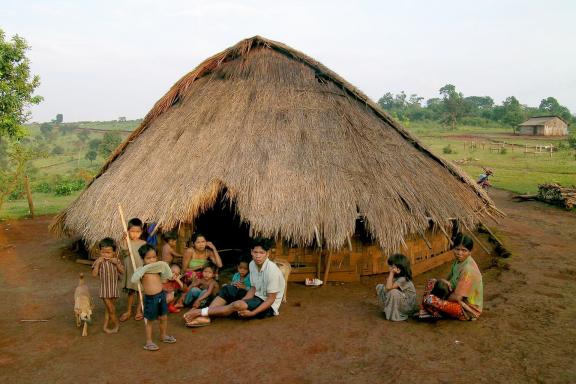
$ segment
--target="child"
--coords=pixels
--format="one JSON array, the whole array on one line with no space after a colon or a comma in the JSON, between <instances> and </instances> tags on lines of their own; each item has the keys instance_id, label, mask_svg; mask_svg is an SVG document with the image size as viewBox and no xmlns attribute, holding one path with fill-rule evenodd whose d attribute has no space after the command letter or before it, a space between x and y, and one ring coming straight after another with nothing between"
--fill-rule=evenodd
<instances>
[{"instance_id":1,"label":"child","mask_svg":"<svg viewBox=\"0 0 576 384\"><path fill-rule=\"evenodd\" d=\"M185 296L183 296L183 304L188 306L191 302L193 308L200 308L209 304L209 301L219 293L219 284L214 278L216 268L212 263L207 263L202 270L202 278L194 280L190 288Z\"/></svg>"},{"instance_id":2,"label":"child","mask_svg":"<svg viewBox=\"0 0 576 384\"><path fill-rule=\"evenodd\" d=\"M412 279L412 275L409 261L407 257L401 254L394 254L388 258L389 273L386 284L378 284L376 287L379 303L383 309L386 319L394 321L401 321L405 320L415 311L416 303L416 291Z\"/></svg>"},{"instance_id":3,"label":"child","mask_svg":"<svg viewBox=\"0 0 576 384\"><path fill-rule=\"evenodd\" d=\"M172 277L173 273L168 264L162 261L158 261L156 252L153 246L146 244L139 248L139 253L143 260L144 266L137 269L134 273L131 280L134 283L141 281L144 293L144 312L146 335L146 342L144 349L150 351L155 351L160 348L152 341L152 322L159 318L160 337L162 342L167 343L175 343L176 339L172 336L167 336L167 317L168 309L166 299L166 295L162 288L162 280L166 280Z\"/></svg>"},{"instance_id":4,"label":"child","mask_svg":"<svg viewBox=\"0 0 576 384\"><path fill-rule=\"evenodd\" d=\"M123 260L125 272L123 289L124 288L128 295L126 311L120 316L120 321L123 322L129 319L132 314L132 309L138 290L138 284L132 283L131 280L134 270L131 259L126 247L124 251L125 256ZM127 224L128 234L136 268L142 267L143 262L137 250L143 245L147 243L143 240L140 239L143 232L143 224L141 220L137 218L132 218ZM141 308L140 299L138 298L135 320L142 320L143 317Z\"/></svg>"},{"instance_id":5,"label":"child","mask_svg":"<svg viewBox=\"0 0 576 384\"><path fill-rule=\"evenodd\" d=\"M168 309L170 313L176 313L180 312L180 309L175 307L176 295L178 291L184 289L184 285L181 279L180 271L181 272L180 267L176 264L172 264L171 267L172 274L172 278L163 284L163 289L166 294L166 300L168 304Z\"/></svg>"},{"instance_id":6,"label":"child","mask_svg":"<svg viewBox=\"0 0 576 384\"><path fill-rule=\"evenodd\" d=\"M118 332L119 326L119 322L116 315L115 308L115 300L119 297L118 284L118 275L124 273L124 268L121 262L116 256L116 244L114 240L110 238L104 238L99 243L100 255L94 263L92 267L92 276L100 278L100 295L105 305L105 316L103 328L104 332L109 333L114 333Z\"/></svg>"},{"instance_id":7,"label":"child","mask_svg":"<svg viewBox=\"0 0 576 384\"><path fill-rule=\"evenodd\" d=\"M249 271L249 265L248 261L241 259L237 265L237 272L233 275L232 280L230 285L226 285L222 287L222 291L230 300L234 301L241 300L245 297L247 293L251 288L250 276Z\"/></svg>"},{"instance_id":8,"label":"child","mask_svg":"<svg viewBox=\"0 0 576 384\"><path fill-rule=\"evenodd\" d=\"M162 247L161 260L169 264L174 262L180 264L181 264L182 260L182 255L176 252L175 250L177 242L177 235L175 231L170 231L163 234L163 239L165 242L164 246Z\"/></svg>"},{"instance_id":9,"label":"child","mask_svg":"<svg viewBox=\"0 0 576 384\"><path fill-rule=\"evenodd\" d=\"M435 280L433 287L430 293L431 294L443 300L445 300L449 297L452 290L450 283L447 280L441 279L437 280Z\"/></svg>"}]
</instances>

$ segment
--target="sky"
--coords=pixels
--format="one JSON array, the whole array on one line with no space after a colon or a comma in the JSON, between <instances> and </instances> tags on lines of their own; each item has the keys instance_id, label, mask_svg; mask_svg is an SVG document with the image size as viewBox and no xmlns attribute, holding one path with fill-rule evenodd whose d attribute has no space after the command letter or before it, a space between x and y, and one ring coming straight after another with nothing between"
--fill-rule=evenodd
<instances>
[{"instance_id":1,"label":"sky","mask_svg":"<svg viewBox=\"0 0 576 384\"><path fill-rule=\"evenodd\" d=\"M452 1L448 0L396 1L333 1L162 0L120 0L76 1L0 0L0 27L8 37L18 34L30 44L31 71L41 77L41 84L36 93L44 97L42 104L32 107L32 121L40 122L49 121L62 112L65 121L114 120L123 115L129 119L142 118L175 82L205 59L248 37L258 35L284 43L323 63L376 101L387 92L417 94L425 98L438 97L438 90L446 84L452 84L466 96L491 96L498 103L509 96L516 96L522 104L537 106L544 97L552 96L576 113L576 0L523 1L503 0Z\"/></svg>"}]
</instances>

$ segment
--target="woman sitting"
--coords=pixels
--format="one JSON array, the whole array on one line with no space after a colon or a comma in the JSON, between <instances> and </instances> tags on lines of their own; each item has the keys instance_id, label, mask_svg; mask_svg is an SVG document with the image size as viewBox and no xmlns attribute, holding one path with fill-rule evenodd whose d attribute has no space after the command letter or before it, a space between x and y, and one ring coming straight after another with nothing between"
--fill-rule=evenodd
<instances>
[{"instance_id":1,"label":"woman sitting","mask_svg":"<svg viewBox=\"0 0 576 384\"><path fill-rule=\"evenodd\" d=\"M217 268L222 268L222 261L214 245L210 242L200 233L194 233L189 244L189 248L186 249L183 255L183 263L182 267L187 280L190 281L195 278L202 278L202 270L207 261L211 261Z\"/></svg>"},{"instance_id":2,"label":"woman sitting","mask_svg":"<svg viewBox=\"0 0 576 384\"><path fill-rule=\"evenodd\" d=\"M482 276L476 263L471 256L471 252L473 248L473 241L468 237L459 233L454 240L454 246L453 250L455 259L450 272L447 278L450 293L446 299L442 298L434 294L433 291L437 284L437 280L433 279L428 282L425 289L420 311L417 318L424 319L432 319L446 317L462 320L476 320L480 315L482 311L483 299L483 287Z\"/></svg>"}]
</instances>

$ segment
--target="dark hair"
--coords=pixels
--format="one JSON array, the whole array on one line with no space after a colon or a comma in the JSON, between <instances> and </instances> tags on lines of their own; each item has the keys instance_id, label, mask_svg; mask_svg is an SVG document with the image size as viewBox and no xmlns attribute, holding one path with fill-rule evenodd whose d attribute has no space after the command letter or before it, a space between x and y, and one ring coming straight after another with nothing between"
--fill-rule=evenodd
<instances>
[{"instance_id":1,"label":"dark hair","mask_svg":"<svg viewBox=\"0 0 576 384\"><path fill-rule=\"evenodd\" d=\"M143 229L143 225L142 221L138 218L133 218L128 221L127 228L129 229L133 227L139 227L142 229Z\"/></svg>"},{"instance_id":2,"label":"dark hair","mask_svg":"<svg viewBox=\"0 0 576 384\"><path fill-rule=\"evenodd\" d=\"M152 245L148 244L143 244L138 250L138 252L141 258L144 258L147 253L151 250L154 250L152 251L156 252L156 250Z\"/></svg>"},{"instance_id":3,"label":"dark hair","mask_svg":"<svg viewBox=\"0 0 576 384\"><path fill-rule=\"evenodd\" d=\"M265 251L269 251L272 247L272 243L271 239L260 237L256 237L251 240L251 249L253 249L258 246L262 247Z\"/></svg>"},{"instance_id":4,"label":"dark hair","mask_svg":"<svg viewBox=\"0 0 576 384\"><path fill-rule=\"evenodd\" d=\"M458 246L462 246L468 250L468 251L472 251L474 243L472 239L469 237L460 233L458 233L454 239L453 242L453 248L454 248Z\"/></svg>"},{"instance_id":5,"label":"dark hair","mask_svg":"<svg viewBox=\"0 0 576 384\"><path fill-rule=\"evenodd\" d=\"M247 259L243 258L242 258L237 262L237 266L240 266L240 264L244 264L243 263L247 265L247 266L249 265L249 261Z\"/></svg>"},{"instance_id":6,"label":"dark hair","mask_svg":"<svg viewBox=\"0 0 576 384\"><path fill-rule=\"evenodd\" d=\"M216 265L209 261L210 262L207 262L203 265L202 270L203 271L208 268L209 268L214 272L216 272L217 268Z\"/></svg>"},{"instance_id":7,"label":"dark hair","mask_svg":"<svg viewBox=\"0 0 576 384\"><path fill-rule=\"evenodd\" d=\"M190 244L191 244L195 243L198 238L201 237L205 237L202 233L196 232L194 233L193 233L190 240Z\"/></svg>"},{"instance_id":8,"label":"dark hair","mask_svg":"<svg viewBox=\"0 0 576 384\"><path fill-rule=\"evenodd\" d=\"M410 265L410 262L408 258L402 254L393 254L388 258L387 263L390 266L395 265L400 271L397 277L405 277L407 281L412 281L412 273Z\"/></svg>"},{"instance_id":9,"label":"dark hair","mask_svg":"<svg viewBox=\"0 0 576 384\"><path fill-rule=\"evenodd\" d=\"M446 281L442 280L436 280L433 289L429 292L433 295L441 299L447 299L449 296L451 292L451 287Z\"/></svg>"},{"instance_id":10,"label":"dark hair","mask_svg":"<svg viewBox=\"0 0 576 384\"><path fill-rule=\"evenodd\" d=\"M99 249L101 249L106 247L110 247L114 250L112 251L116 251L116 243L112 238L108 237L106 237L99 242Z\"/></svg>"},{"instance_id":11,"label":"dark hair","mask_svg":"<svg viewBox=\"0 0 576 384\"><path fill-rule=\"evenodd\" d=\"M169 231L162 234L162 239L163 237L164 241L175 240L179 237L175 231Z\"/></svg>"}]
</instances>

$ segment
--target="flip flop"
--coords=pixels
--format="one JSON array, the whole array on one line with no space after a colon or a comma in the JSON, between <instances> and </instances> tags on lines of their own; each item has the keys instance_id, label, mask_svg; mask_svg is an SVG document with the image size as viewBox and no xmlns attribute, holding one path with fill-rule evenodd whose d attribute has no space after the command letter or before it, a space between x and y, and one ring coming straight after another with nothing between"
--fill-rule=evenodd
<instances>
[{"instance_id":1,"label":"flip flop","mask_svg":"<svg viewBox=\"0 0 576 384\"><path fill-rule=\"evenodd\" d=\"M171 344L176 343L176 338L172 336L165 336L162 340L163 343L166 343Z\"/></svg>"},{"instance_id":2,"label":"flip flop","mask_svg":"<svg viewBox=\"0 0 576 384\"><path fill-rule=\"evenodd\" d=\"M126 313L124 313L120 316L119 320L120 322L124 322L128 320L128 318L129 320L131 316L131 312L130 314Z\"/></svg>"},{"instance_id":3,"label":"flip flop","mask_svg":"<svg viewBox=\"0 0 576 384\"><path fill-rule=\"evenodd\" d=\"M211 324L211 322L209 321L199 321L198 318L186 323L186 327L189 327L194 328L207 326Z\"/></svg>"},{"instance_id":4,"label":"flip flop","mask_svg":"<svg viewBox=\"0 0 576 384\"><path fill-rule=\"evenodd\" d=\"M159 350L159 348L156 344L152 342L153 343L149 343L144 346L144 349L148 351L155 351Z\"/></svg>"},{"instance_id":5,"label":"flip flop","mask_svg":"<svg viewBox=\"0 0 576 384\"><path fill-rule=\"evenodd\" d=\"M134 318L137 321L139 321L143 319L143 314L139 313L137 313Z\"/></svg>"}]
</instances>

